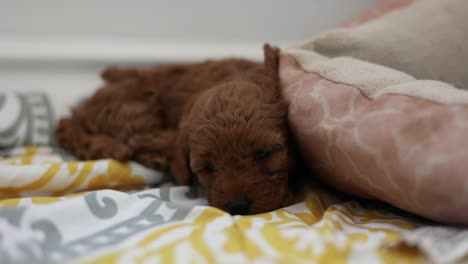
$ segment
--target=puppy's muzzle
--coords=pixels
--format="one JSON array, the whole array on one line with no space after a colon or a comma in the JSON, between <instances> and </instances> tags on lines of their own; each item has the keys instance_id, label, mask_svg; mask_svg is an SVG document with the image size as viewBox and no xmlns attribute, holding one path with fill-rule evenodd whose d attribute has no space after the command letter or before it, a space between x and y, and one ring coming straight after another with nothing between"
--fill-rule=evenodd
<instances>
[{"instance_id":1,"label":"puppy's muzzle","mask_svg":"<svg viewBox=\"0 0 468 264\"><path fill-rule=\"evenodd\" d=\"M243 198L244 199L238 199L230 201L226 204L227 211L231 214L234 215L245 215L249 213L251 205L251 201L247 199Z\"/></svg>"}]
</instances>

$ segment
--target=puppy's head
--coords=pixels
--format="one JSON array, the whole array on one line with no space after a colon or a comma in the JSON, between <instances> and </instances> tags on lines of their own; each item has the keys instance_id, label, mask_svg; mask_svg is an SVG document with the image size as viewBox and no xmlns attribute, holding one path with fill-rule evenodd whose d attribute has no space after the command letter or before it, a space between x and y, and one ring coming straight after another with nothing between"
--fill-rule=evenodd
<instances>
[{"instance_id":1,"label":"puppy's head","mask_svg":"<svg viewBox=\"0 0 468 264\"><path fill-rule=\"evenodd\" d=\"M287 122L287 105L280 100L277 71L278 63L278 50L265 46L264 80L260 83L246 80L237 80L225 83L204 92L194 99L181 125L174 158L171 169L180 184L189 184L195 177L204 190L211 205L234 214L254 214L273 210L285 205L288 195L288 178L294 166L294 162Z\"/></svg>"}]
</instances>

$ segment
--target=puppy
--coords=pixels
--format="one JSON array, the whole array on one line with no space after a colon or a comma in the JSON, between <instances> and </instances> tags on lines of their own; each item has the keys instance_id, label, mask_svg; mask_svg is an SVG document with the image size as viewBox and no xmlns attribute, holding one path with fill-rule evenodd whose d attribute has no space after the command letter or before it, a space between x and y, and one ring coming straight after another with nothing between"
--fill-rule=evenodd
<instances>
[{"instance_id":1,"label":"puppy","mask_svg":"<svg viewBox=\"0 0 468 264\"><path fill-rule=\"evenodd\" d=\"M253 214L271 211L287 204L289 196L289 184L296 172L296 153L287 120L287 106L281 98L278 76L279 49L264 45L265 64L236 59L231 59L184 65L161 66L145 69L108 69L102 75L107 84L85 103L74 111L72 117L61 119L57 131L58 142L77 156L88 159L105 158L114 158L122 161L135 160L154 168L169 169L179 184L187 185L197 182L201 185L211 205L234 214Z\"/></svg>"}]
</instances>

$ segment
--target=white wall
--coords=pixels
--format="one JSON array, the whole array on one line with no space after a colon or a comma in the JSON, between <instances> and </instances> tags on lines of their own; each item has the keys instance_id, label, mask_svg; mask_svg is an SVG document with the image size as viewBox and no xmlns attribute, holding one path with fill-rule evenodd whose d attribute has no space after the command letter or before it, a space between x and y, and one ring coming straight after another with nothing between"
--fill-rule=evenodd
<instances>
[{"instance_id":1,"label":"white wall","mask_svg":"<svg viewBox=\"0 0 468 264\"><path fill-rule=\"evenodd\" d=\"M230 1L208 0L186 1L154 1L90 0L70 1L48 0L35 1L17 0L0 0L0 58L35 57L44 59L55 58L70 58L76 60L133 60L145 60L166 59L173 60L196 59L207 56L241 55L259 57L261 44L266 41L285 47L347 21L378 0L304 0L290 1L278 0Z\"/></svg>"},{"instance_id":2,"label":"white wall","mask_svg":"<svg viewBox=\"0 0 468 264\"><path fill-rule=\"evenodd\" d=\"M320 32L343 23L379 1L377 0L299 0L295 1L273 0L252 0L224 1L208 0L186 1L162 1L83 0L75 1L49 0L0 0L0 89L7 87L26 89L64 89L64 93L79 90L88 90L100 83L96 75L104 65L129 63L133 64L200 60L207 57L217 57L234 55L255 58L261 58L261 45L266 41L284 48Z\"/></svg>"}]
</instances>

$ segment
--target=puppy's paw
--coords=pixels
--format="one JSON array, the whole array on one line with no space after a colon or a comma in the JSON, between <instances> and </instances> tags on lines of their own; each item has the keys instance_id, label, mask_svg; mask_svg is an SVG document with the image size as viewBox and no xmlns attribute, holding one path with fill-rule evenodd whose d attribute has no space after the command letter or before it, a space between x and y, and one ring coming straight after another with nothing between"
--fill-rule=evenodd
<instances>
[{"instance_id":1,"label":"puppy's paw","mask_svg":"<svg viewBox=\"0 0 468 264\"><path fill-rule=\"evenodd\" d=\"M138 162L147 167L160 170L166 171L168 168L169 164L167 155L161 153L147 152L141 152L134 155L134 160Z\"/></svg>"},{"instance_id":2,"label":"puppy's paw","mask_svg":"<svg viewBox=\"0 0 468 264\"><path fill-rule=\"evenodd\" d=\"M85 154L85 159L95 159L112 158L123 162L127 161L131 158L133 154L133 150L129 147L119 142L114 140L110 137L105 135L95 135L88 137L87 142L88 147Z\"/></svg>"},{"instance_id":3,"label":"puppy's paw","mask_svg":"<svg viewBox=\"0 0 468 264\"><path fill-rule=\"evenodd\" d=\"M140 134L132 136L128 141L128 145L135 151L134 160L138 161L144 165L149 167L163 170L167 170L169 165L169 159L170 149L175 139L176 133L175 131L170 131L162 130L150 133Z\"/></svg>"}]
</instances>

